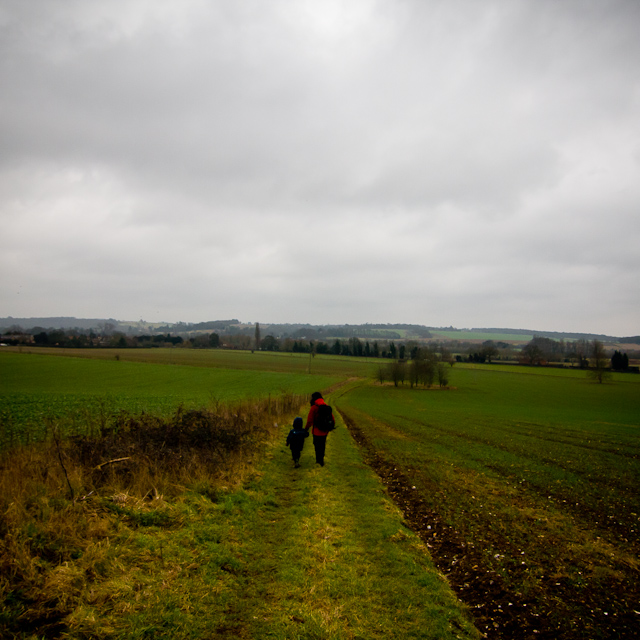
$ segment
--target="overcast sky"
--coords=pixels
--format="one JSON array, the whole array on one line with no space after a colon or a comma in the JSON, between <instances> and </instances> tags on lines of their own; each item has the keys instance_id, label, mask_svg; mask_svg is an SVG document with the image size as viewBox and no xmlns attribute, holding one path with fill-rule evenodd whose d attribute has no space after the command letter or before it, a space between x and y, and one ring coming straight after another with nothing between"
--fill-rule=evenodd
<instances>
[{"instance_id":1,"label":"overcast sky","mask_svg":"<svg viewBox=\"0 0 640 640\"><path fill-rule=\"evenodd\" d=\"M238 318L245 322L371 323L401 322L454 327L502 327L640 335L640 2L636 0L314 0L0 0L0 317L67 316L174 322Z\"/></svg>"}]
</instances>

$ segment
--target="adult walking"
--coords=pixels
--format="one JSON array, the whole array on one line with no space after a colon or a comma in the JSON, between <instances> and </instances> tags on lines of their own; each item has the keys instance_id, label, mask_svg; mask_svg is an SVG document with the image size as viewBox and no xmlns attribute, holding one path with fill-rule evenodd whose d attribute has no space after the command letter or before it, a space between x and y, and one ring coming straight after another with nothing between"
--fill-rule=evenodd
<instances>
[{"instance_id":1,"label":"adult walking","mask_svg":"<svg viewBox=\"0 0 640 640\"><path fill-rule=\"evenodd\" d=\"M329 432L335 428L335 421L330 407L325 402L320 392L314 392L311 397L311 407L307 419L305 430L312 429L313 442L316 456L316 463L324 467L324 460L326 444L326 440Z\"/></svg>"}]
</instances>

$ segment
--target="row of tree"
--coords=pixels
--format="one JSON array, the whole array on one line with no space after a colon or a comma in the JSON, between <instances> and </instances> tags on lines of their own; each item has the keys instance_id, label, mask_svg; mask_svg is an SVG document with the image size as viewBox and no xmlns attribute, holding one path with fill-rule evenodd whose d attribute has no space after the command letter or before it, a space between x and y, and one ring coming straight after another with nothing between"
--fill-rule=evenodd
<instances>
[{"instance_id":1,"label":"row of tree","mask_svg":"<svg viewBox=\"0 0 640 640\"><path fill-rule=\"evenodd\" d=\"M398 345L392 341L383 341L383 342L363 340L357 337L351 337L342 340L338 338L329 343L319 340L298 339L292 338L279 339L270 334L263 338L261 337L260 326L256 323L253 346L256 350L269 351L282 351L298 353L328 354L361 357L404 359L409 350L413 353L419 349L419 344L415 341L411 341L406 345L402 343Z\"/></svg>"},{"instance_id":2,"label":"row of tree","mask_svg":"<svg viewBox=\"0 0 640 640\"><path fill-rule=\"evenodd\" d=\"M536 365L545 364L553 362L571 362L581 368L588 368L590 359L593 357L594 344L603 345L599 340L588 341L583 339L567 342L563 340L557 341L545 337L535 336L522 350L520 356L520 361L524 364L532 364Z\"/></svg>"},{"instance_id":3,"label":"row of tree","mask_svg":"<svg viewBox=\"0 0 640 640\"><path fill-rule=\"evenodd\" d=\"M77 330L65 331L58 329L33 333L16 332L4 335L1 340L8 345L30 344L71 348L98 347L121 348L179 347L188 348L221 348L335 355L387 359L393 362L383 375L394 381L400 374L390 370L401 366L406 361L424 362L437 361L450 364L455 361L490 362L496 359L518 359L521 364L542 365L553 363L569 363L584 369L608 369L618 371L630 370L628 354L617 351L609 358L601 341L578 340L569 342L536 336L519 351L507 343L487 341L478 346L440 343L427 347L412 339L406 342L362 340L356 337L345 339L336 338L330 342L288 338L280 339L270 334L262 338L259 324L255 324L254 336L233 334L221 336L217 333L196 333L184 337L169 334L127 335L117 332L112 333ZM428 375L416 372L413 378ZM405 372L406 380L412 379L409 373ZM456 349L455 360L450 349Z\"/></svg>"},{"instance_id":4,"label":"row of tree","mask_svg":"<svg viewBox=\"0 0 640 640\"><path fill-rule=\"evenodd\" d=\"M521 350L520 359L521 364L540 365L556 362L569 362L585 369L609 369L617 371L629 371L629 358L627 354L616 350L610 358L602 342L596 339L592 341L582 340L566 343L542 337L535 337Z\"/></svg>"},{"instance_id":5,"label":"row of tree","mask_svg":"<svg viewBox=\"0 0 640 640\"><path fill-rule=\"evenodd\" d=\"M191 340L186 340L179 336L174 336L170 334L142 335L132 336L117 332L106 335L95 333L91 331L61 330L56 329L47 331L42 330L32 334L20 332L9 333L2 336L2 343L13 346L30 345L69 348L126 348L149 347L195 346ZM219 346L219 343L207 336L205 340L207 346Z\"/></svg>"},{"instance_id":6,"label":"row of tree","mask_svg":"<svg viewBox=\"0 0 640 640\"><path fill-rule=\"evenodd\" d=\"M54 330L49 332L43 331L33 335L33 343L40 346L52 346L70 348L109 347L114 348L161 347L182 345L184 341L183 337L166 334L131 336L116 332L106 336L93 333L71 333L60 330Z\"/></svg>"},{"instance_id":7,"label":"row of tree","mask_svg":"<svg viewBox=\"0 0 640 640\"><path fill-rule=\"evenodd\" d=\"M393 342L363 341L356 337L341 340L337 339L330 343L319 341L288 338L280 339L271 335L261 338L259 323L256 324L254 337L242 334L220 335L216 333L199 333L183 336L170 335L170 333L149 335L132 335L114 331L109 333L78 330L41 330L35 333L13 332L3 335L2 340L5 344L14 345L34 344L40 346L49 346L69 348L145 348L178 346L186 348L227 348L234 349L327 354L364 357L404 358L419 347L416 341L398 345Z\"/></svg>"}]
</instances>

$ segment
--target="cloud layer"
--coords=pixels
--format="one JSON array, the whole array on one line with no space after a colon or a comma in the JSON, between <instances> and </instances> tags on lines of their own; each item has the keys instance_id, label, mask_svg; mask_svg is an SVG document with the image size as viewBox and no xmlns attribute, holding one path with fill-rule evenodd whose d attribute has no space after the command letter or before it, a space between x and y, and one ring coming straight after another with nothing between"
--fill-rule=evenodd
<instances>
[{"instance_id":1,"label":"cloud layer","mask_svg":"<svg viewBox=\"0 0 640 640\"><path fill-rule=\"evenodd\" d=\"M6 316L69 315L155 321L194 321L232 317L261 322L410 322L430 325L493 326L632 335L639 334L640 144L640 5L632 0L611 2L374 0L174 1L13 0L0 7L0 306Z\"/></svg>"}]
</instances>

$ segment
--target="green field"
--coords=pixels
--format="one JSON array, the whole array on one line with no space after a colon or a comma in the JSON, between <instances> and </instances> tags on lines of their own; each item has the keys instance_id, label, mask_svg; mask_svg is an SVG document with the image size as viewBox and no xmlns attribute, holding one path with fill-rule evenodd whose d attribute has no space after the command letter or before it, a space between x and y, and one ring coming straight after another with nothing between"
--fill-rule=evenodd
<instances>
[{"instance_id":1,"label":"green field","mask_svg":"<svg viewBox=\"0 0 640 640\"><path fill-rule=\"evenodd\" d=\"M386 451L406 467L416 469L426 482L450 485L452 470L468 479L471 475L517 490L524 495L557 502L572 498L579 491L580 497L567 505L567 509L578 503L578 512L589 514L589 526L603 527L603 532L619 530L636 533L640 503L637 487L640 480L640 385L633 376L612 385L596 385L575 374L570 377L523 375L486 370L458 369L454 378L459 388L453 391L418 391L405 388L367 386L356 389L342 400L347 411L355 410L372 424L368 436L376 447Z\"/></svg>"},{"instance_id":2,"label":"green field","mask_svg":"<svg viewBox=\"0 0 640 640\"><path fill-rule=\"evenodd\" d=\"M174 357L171 350L139 350L148 361L115 359L114 354L98 350L85 350L82 357L56 357L32 353L0 352L0 378L2 382L0 393L0 447L41 439L45 435L47 424L54 420L61 424L66 434L84 433L99 422L121 410L133 413L151 413L166 416L182 404L185 408L206 407L220 402L227 403L285 393L308 393L310 389L325 389L343 378L340 374L330 374L327 367L323 367L324 373L316 373L312 362L310 375L308 359L297 357L283 360L255 357L249 361L244 353L235 359L235 368L221 368L228 360L216 360L216 366L207 366L205 359L197 357L203 352L185 351L186 357ZM262 365L262 369L243 367L243 363ZM279 370L271 363L282 364Z\"/></svg>"},{"instance_id":3,"label":"green field","mask_svg":"<svg viewBox=\"0 0 640 640\"><path fill-rule=\"evenodd\" d=\"M460 597L470 607L481 632L499 632L501 638L632 638L636 632L640 594L638 563L640 548L640 376L616 374L605 384L595 384L582 371L493 365L457 365L451 369L449 389L396 387L375 382L378 361L339 357L221 351L131 350L0 352L2 445L42 439L47 423L58 422L68 432L79 432L120 410L165 414L180 406L207 406L284 392L307 394L312 390L335 388L328 400L339 410L347 429L332 441L351 448L349 433L360 445L368 464L375 470ZM339 535L339 505L348 503L357 511L358 500L344 495L338 469L332 469L332 489L341 496L333 507L332 535ZM350 491L366 491L358 479L358 461L350 461ZM303 494L295 496L295 506L311 520L319 516L300 502L312 489L306 485ZM326 637L353 637L344 625L332 636L324 626ZM289 554L284 541L273 554ZM339 560L347 572L348 554ZM277 492L290 497L291 492L280 486ZM276 500L286 510L289 498ZM359 525L347 535L357 538Z\"/></svg>"},{"instance_id":4,"label":"green field","mask_svg":"<svg viewBox=\"0 0 640 640\"><path fill-rule=\"evenodd\" d=\"M597 385L578 372L480 367L457 368L451 378L456 388L444 391L364 385L341 397L338 404L348 424L358 431L382 473L389 473L390 482L410 484L419 502L409 498L410 509L427 514L430 524L423 534L449 537L441 550L443 566L471 602L486 603L487 597L505 591L520 624L534 611L556 638L582 627L590 630L584 637L631 637L618 630L619 635L606 635L616 627L624 629L634 618L629 612L637 595L637 560L640 549L640 380L633 376L618 376L613 384ZM492 618L509 625L509 612L496 609ZM478 573L495 575L490 588ZM442 544L442 539L432 538L433 545Z\"/></svg>"},{"instance_id":5,"label":"green field","mask_svg":"<svg viewBox=\"0 0 640 640\"><path fill-rule=\"evenodd\" d=\"M533 335L514 334L502 333L504 334L487 332L461 331L433 330L430 332L436 338L461 341L491 341L520 342L529 342L533 337Z\"/></svg>"},{"instance_id":6,"label":"green field","mask_svg":"<svg viewBox=\"0 0 640 640\"><path fill-rule=\"evenodd\" d=\"M377 369L379 362L375 359L336 356L321 354L317 354L313 357L309 354L285 352L257 352L215 349L148 348L130 349L67 349L40 347L10 347L3 349L0 354L13 353L62 356L94 360L118 360L122 362L134 362L165 365L182 365L195 367L250 370L295 374L307 374L351 377L372 375Z\"/></svg>"}]
</instances>

